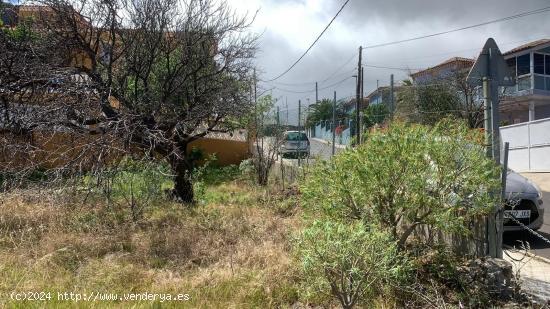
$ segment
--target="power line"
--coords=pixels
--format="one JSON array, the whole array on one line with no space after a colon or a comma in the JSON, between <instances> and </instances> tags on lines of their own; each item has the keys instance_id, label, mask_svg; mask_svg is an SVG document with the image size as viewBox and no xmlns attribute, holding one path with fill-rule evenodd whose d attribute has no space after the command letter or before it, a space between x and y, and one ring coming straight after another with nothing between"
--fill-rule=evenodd
<instances>
[{"instance_id":1,"label":"power line","mask_svg":"<svg viewBox=\"0 0 550 309\"><path fill-rule=\"evenodd\" d=\"M324 90L341 85L344 82L352 78L355 78L352 76L350 76L338 82L328 86L321 88L318 89L319 91Z\"/></svg>"},{"instance_id":2,"label":"power line","mask_svg":"<svg viewBox=\"0 0 550 309\"><path fill-rule=\"evenodd\" d=\"M401 67L380 66L381 65L366 65L365 63L364 67L374 68L381 69L397 70L402 71L409 71L413 70L417 71L424 70L424 69L415 68Z\"/></svg>"},{"instance_id":3,"label":"power line","mask_svg":"<svg viewBox=\"0 0 550 309\"><path fill-rule=\"evenodd\" d=\"M297 83L287 83L275 82L259 81L267 85L271 85L278 88L277 84L278 85L280 85L290 87L300 87L304 86L309 85L313 88L316 82L316 81L303 82ZM349 70L346 71L339 74L334 74L328 78L320 82L318 82L319 85L323 85L322 84L330 79L344 75L350 74L353 73L348 71L351 71ZM355 68L353 69L352 70L354 72L357 69ZM292 90L295 91L300 91L298 90Z\"/></svg>"},{"instance_id":4,"label":"power line","mask_svg":"<svg viewBox=\"0 0 550 309\"><path fill-rule=\"evenodd\" d=\"M440 58L441 56L452 55L456 55L457 53L461 53L465 52L474 51L478 53L483 49L478 47L479 48L473 48L458 50L450 51L442 53L426 55L417 56L417 57L398 59L393 60L394 62L398 61L403 62L415 61L421 59L425 59ZM540 37L542 34L534 36L531 36L527 39L512 41L505 42L503 43L499 43L499 46L504 46L516 44L526 43L534 40L535 38ZM404 65L402 64L395 69L399 69L399 67L406 68L409 64ZM413 70L423 70L429 68L427 67L423 69L410 69ZM418 63L411 65L420 66ZM421 61L422 64L428 61Z\"/></svg>"},{"instance_id":5,"label":"power line","mask_svg":"<svg viewBox=\"0 0 550 309\"><path fill-rule=\"evenodd\" d=\"M302 94L311 93L315 91L314 89L312 90L306 90L302 91L298 90L293 90L282 88L276 86L272 88L274 89L272 90L278 90L282 92L298 94Z\"/></svg>"},{"instance_id":6,"label":"power line","mask_svg":"<svg viewBox=\"0 0 550 309\"><path fill-rule=\"evenodd\" d=\"M404 59L398 59L393 61L412 61L420 59L436 58L442 56L448 55L452 55L458 53L470 51L474 51L479 52L482 48L472 48L468 49L465 49L450 51L444 53L440 53L428 55L424 55L412 58ZM407 65L397 66L390 66L374 64L366 64L363 66L371 68L394 70L407 72L412 70L413 71L421 71L429 68L428 66L421 68L412 68ZM356 53L353 53L349 59L348 59L332 73L328 77L323 80L319 82L320 85L334 77L339 76L344 74L348 74L347 72L336 74L341 71L341 69L347 65L356 57ZM277 84L291 87L296 86L296 87L308 85L314 85L316 81L308 81L310 82L293 83L289 83L273 82L269 84ZM504 42L499 44L501 46L524 43L531 41L537 36L532 36L528 39ZM354 67L353 71L357 70ZM259 80L261 82L267 82Z\"/></svg>"},{"instance_id":7,"label":"power line","mask_svg":"<svg viewBox=\"0 0 550 309\"><path fill-rule=\"evenodd\" d=\"M330 79L334 76L342 69L352 61L356 56L355 52L346 62L337 69L330 75L325 79L320 82L323 83Z\"/></svg>"},{"instance_id":8,"label":"power line","mask_svg":"<svg viewBox=\"0 0 550 309\"><path fill-rule=\"evenodd\" d=\"M279 90L283 92L293 93L300 94L307 94L315 92L315 89L302 91L298 91L280 88L278 87L277 87L272 88L275 89ZM321 90L325 90L334 87L338 86L344 82L353 77L351 76L348 77L328 86L321 88L317 89L320 91Z\"/></svg>"},{"instance_id":9,"label":"power line","mask_svg":"<svg viewBox=\"0 0 550 309\"><path fill-rule=\"evenodd\" d=\"M546 7L535 10L526 12L498 19L493 20L472 25L454 29L435 33L401 40L390 42L373 45L362 47L365 49L370 49L387 46L399 44L432 37L438 36L470 29L479 27L491 24L515 19L532 15L546 12L550 11L550 7Z\"/></svg>"},{"instance_id":10,"label":"power line","mask_svg":"<svg viewBox=\"0 0 550 309\"><path fill-rule=\"evenodd\" d=\"M514 15L477 24L427 35L420 36L402 40L367 46L363 48L369 49L386 46L394 45L407 42L428 38L442 35L465 30L500 22L511 20L536 14L538 14L550 11L550 7L545 7L539 9L521 13ZM290 71L309 51L316 43L340 13L350 0L347 0L331 21L315 41L297 61L283 73L275 78L264 82L272 82L278 79ZM390 67L371 65L367 65L366 67L385 69L405 71L414 70L423 70L421 69L417 69L394 67ZM333 73L320 82L323 83L332 78L355 57L355 53L348 60ZM279 83L283 85L289 86L294 85L304 85L313 84L316 82L303 82L305 83L287 84ZM307 92L297 92L289 91L287 92L300 93L309 93ZM476 50L475 48L470 50Z\"/></svg>"},{"instance_id":11,"label":"power line","mask_svg":"<svg viewBox=\"0 0 550 309\"><path fill-rule=\"evenodd\" d=\"M346 0L346 2L344 3L340 9L320 34L304 53L286 70L275 78L268 80L268 82L271 82L276 80L288 73L291 70L302 60L318 41L322 36L328 29L337 17L342 11L349 2L351 0Z\"/></svg>"}]
</instances>

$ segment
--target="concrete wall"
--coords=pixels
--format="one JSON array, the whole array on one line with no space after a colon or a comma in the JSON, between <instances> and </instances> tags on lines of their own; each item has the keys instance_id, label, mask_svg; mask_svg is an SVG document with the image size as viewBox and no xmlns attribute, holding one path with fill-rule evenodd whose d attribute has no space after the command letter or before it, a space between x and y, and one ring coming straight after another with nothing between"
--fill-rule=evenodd
<instances>
[{"instance_id":1,"label":"concrete wall","mask_svg":"<svg viewBox=\"0 0 550 309\"><path fill-rule=\"evenodd\" d=\"M28 136L16 136L5 134L0 134L0 162L3 170L17 171L23 168L41 168L50 169L64 167L86 170L99 160L105 164L109 164L120 159L127 153L122 145L116 146L116 141L99 140L95 135L84 134L80 135L60 132L35 132ZM222 166L237 164L250 157L249 144L245 141L204 138L191 143L188 148L188 152L195 146L203 151L205 158L214 153L218 159L217 163ZM138 149L128 151L135 154L144 153ZM101 151L103 145L105 151Z\"/></svg>"},{"instance_id":2,"label":"concrete wall","mask_svg":"<svg viewBox=\"0 0 550 309\"><path fill-rule=\"evenodd\" d=\"M509 167L518 172L550 172L550 118L540 120L502 127L501 130L502 143L506 142L510 142L509 163Z\"/></svg>"},{"instance_id":3,"label":"concrete wall","mask_svg":"<svg viewBox=\"0 0 550 309\"><path fill-rule=\"evenodd\" d=\"M249 143L245 141L240 141L220 139L203 138L193 142L188 147L188 152L192 150L193 146L201 150L206 158L210 155L215 154L217 159L217 164L224 166L235 164L236 165L240 164L243 160L247 159L251 156Z\"/></svg>"}]
</instances>

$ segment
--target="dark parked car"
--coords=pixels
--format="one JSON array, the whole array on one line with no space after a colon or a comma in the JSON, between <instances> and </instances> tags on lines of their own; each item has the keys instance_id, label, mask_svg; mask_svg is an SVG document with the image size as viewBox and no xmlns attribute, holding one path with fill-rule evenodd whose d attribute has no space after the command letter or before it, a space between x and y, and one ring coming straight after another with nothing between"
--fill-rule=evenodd
<instances>
[{"instance_id":1,"label":"dark parked car","mask_svg":"<svg viewBox=\"0 0 550 309\"><path fill-rule=\"evenodd\" d=\"M508 170L506 188L506 195L505 195L507 203L505 209L504 231L517 231L524 230L521 226L509 218L511 214L520 222L532 229L537 230L543 225L544 215L544 210L541 190L538 186L526 178L511 170Z\"/></svg>"}]
</instances>

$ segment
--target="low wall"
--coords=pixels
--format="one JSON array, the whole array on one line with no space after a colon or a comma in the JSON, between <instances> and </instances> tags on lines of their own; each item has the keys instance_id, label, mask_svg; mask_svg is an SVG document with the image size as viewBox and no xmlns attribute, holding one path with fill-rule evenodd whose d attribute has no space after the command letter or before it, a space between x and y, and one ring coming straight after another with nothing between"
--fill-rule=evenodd
<instances>
[{"instance_id":1,"label":"low wall","mask_svg":"<svg viewBox=\"0 0 550 309\"><path fill-rule=\"evenodd\" d=\"M203 138L190 143L187 150L189 152L195 147L201 150L205 158L207 158L211 155L215 155L217 159L217 163L221 166L234 165L238 165L244 160L250 158L251 154L249 150L250 146L248 142L244 141L240 141L209 138Z\"/></svg>"},{"instance_id":2,"label":"low wall","mask_svg":"<svg viewBox=\"0 0 550 309\"><path fill-rule=\"evenodd\" d=\"M15 172L24 168L39 168L52 169L66 166L75 169L86 170L90 168L94 162L100 161L106 164L119 160L128 152L136 154L143 153L138 149L125 151L124 146L119 144L114 140L99 139L96 135L82 134L75 134L59 132L54 133L48 132L35 132L27 136L17 136L5 133L0 135L0 162L3 170ZM201 150L206 158L212 154L216 154L218 165L223 166L237 164L250 157L249 144L245 141L240 141L210 138L205 138L192 142L188 147L188 151L195 147Z\"/></svg>"}]
</instances>

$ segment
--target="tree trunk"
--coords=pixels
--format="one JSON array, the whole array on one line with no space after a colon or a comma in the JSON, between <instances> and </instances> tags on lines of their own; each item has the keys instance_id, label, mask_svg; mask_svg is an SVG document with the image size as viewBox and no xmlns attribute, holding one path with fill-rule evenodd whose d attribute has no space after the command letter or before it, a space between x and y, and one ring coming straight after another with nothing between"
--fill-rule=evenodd
<instances>
[{"instance_id":1,"label":"tree trunk","mask_svg":"<svg viewBox=\"0 0 550 309\"><path fill-rule=\"evenodd\" d=\"M171 164L173 173L175 174L174 183L173 195L175 199L183 203L194 203L194 196L193 185L191 179L192 167L190 163L186 158L178 157L180 158L173 158Z\"/></svg>"}]
</instances>

